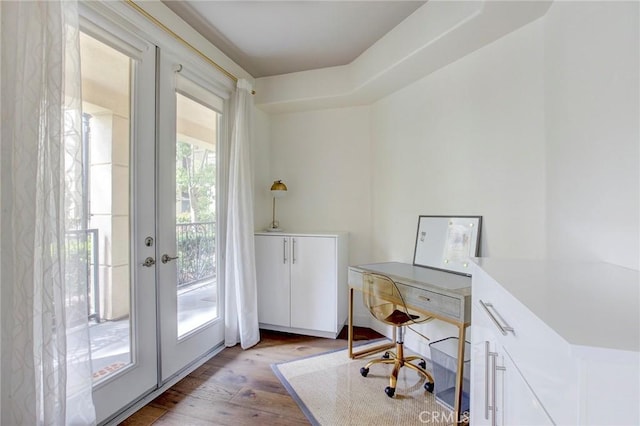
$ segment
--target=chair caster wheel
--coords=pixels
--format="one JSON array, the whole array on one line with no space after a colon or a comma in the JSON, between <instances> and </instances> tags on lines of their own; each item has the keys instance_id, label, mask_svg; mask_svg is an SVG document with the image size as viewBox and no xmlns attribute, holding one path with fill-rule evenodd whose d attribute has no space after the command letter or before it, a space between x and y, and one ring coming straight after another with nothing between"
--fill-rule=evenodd
<instances>
[{"instance_id":1,"label":"chair caster wheel","mask_svg":"<svg viewBox=\"0 0 640 426\"><path fill-rule=\"evenodd\" d=\"M432 393L433 393L434 387L434 383L430 382L426 382L424 385L424 389L429 392Z\"/></svg>"},{"instance_id":2,"label":"chair caster wheel","mask_svg":"<svg viewBox=\"0 0 640 426\"><path fill-rule=\"evenodd\" d=\"M360 370L360 374L364 377L366 377L369 371L369 369L364 367L363 366Z\"/></svg>"},{"instance_id":3,"label":"chair caster wheel","mask_svg":"<svg viewBox=\"0 0 640 426\"><path fill-rule=\"evenodd\" d=\"M388 387L385 388L385 393L386 393L388 397L393 397L395 393L395 388L392 388L388 386Z\"/></svg>"},{"instance_id":4,"label":"chair caster wheel","mask_svg":"<svg viewBox=\"0 0 640 426\"><path fill-rule=\"evenodd\" d=\"M389 359L390 357L390 356L389 352L385 352L382 356L383 359Z\"/></svg>"},{"instance_id":5,"label":"chair caster wheel","mask_svg":"<svg viewBox=\"0 0 640 426\"><path fill-rule=\"evenodd\" d=\"M423 369L426 369L426 362L425 360L421 360L418 365Z\"/></svg>"}]
</instances>

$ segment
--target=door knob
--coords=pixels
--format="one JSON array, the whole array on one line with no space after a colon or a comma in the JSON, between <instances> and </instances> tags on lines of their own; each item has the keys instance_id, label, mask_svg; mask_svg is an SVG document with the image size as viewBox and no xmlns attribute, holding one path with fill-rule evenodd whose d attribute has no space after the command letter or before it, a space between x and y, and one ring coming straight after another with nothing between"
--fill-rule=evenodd
<instances>
[{"instance_id":1,"label":"door knob","mask_svg":"<svg viewBox=\"0 0 640 426\"><path fill-rule=\"evenodd\" d=\"M152 257L147 257L142 264L142 266L149 267L153 266L156 263L154 258Z\"/></svg>"},{"instance_id":2,"label":"door knob","mask_svg":"<svg viewBox=\"0 0 640 426\"><path fill-rule=\"evenodd\" d=\"M179 256L172 257L167 254L163 254L161 258L162 263L164 264L168 263L168 262L179 258Z\"/></svg>"}]
</instances>

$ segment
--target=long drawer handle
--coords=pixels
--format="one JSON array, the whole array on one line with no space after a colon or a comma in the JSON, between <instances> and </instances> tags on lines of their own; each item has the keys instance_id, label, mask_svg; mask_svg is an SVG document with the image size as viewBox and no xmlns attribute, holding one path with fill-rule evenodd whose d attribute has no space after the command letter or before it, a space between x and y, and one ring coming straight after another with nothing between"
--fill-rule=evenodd
<instances>
[{"instance_id":1,"label":"long drawer handle","mask_svg":"<svg viewBox=\"0 0 640 426\"><path fill-rule=\"evenodd\" d=\"M295 264L296 262L296 239L294 238L292 238L292 263Z\"/></svg>"},{"instance_id":2,"label":"long drawer handle","mask_svg":"<svg viewBox=\"0 0 640 426\"><path fill-rule=\"evenodd\" d=\"M287 240L285 237L283 240L283 264L286 264L287 262Z\"/></svg>"},{"instance_id":3,"label":"long drawer handle","mask_svg":"<svg viewBox=\"0 0 640 426\"><path fill-rule=\"evenodd\" d=\"M492 360L492 392L492 414L491 425L496 426L497 424L498 405L497 402L497 371L506 371L506 368L503 366L498 366L497 363L498 354L494 352L488 352Z\"/></svg>"},{"instance_id":4,"label":"long drawer handle","mask_svg":"<svg viewBox=\"0 0 640 426\"><path fill-rule=\"evenodd\" d=\"M486 303L481 300L479 300L480 303L493 322L501 332L502 334L506 336L508 331L515 335L515 330L510 326L506 322L491 303ZM497 316L501 319L504 324L503 326L489 309L490 307L495 311Z\"/></svg>"},{"instance_id":5,"label":"long drawer handle","mask_svg":"<svg viewBox=\"0 0 640 426\"><path fill-rule=\"evenodd\" d=\"M491 426L496 426L496 413L497 415L496 398L497 394L496 389L496 359L498 354L494 352L490 352L489 356L491 359L491 376L492 380L491 401L490 410L492 411Z\"/></svg>"},{"instance_id":6,"label":"long drawer handle","mask_svg":"<svg viewBox=\"0 0 640 426\"><path fill-rule=\"evenodd\" d=\"M489 411L492 410L492 407L489 400L490 386L489 373L490 369L489 364L490 363L489 358L492 356L490 350L489 345L490 347L490 342L485 340L485 391L484 395L485 399L485 420L489 420Z\"/></svg>"}]
</instances>

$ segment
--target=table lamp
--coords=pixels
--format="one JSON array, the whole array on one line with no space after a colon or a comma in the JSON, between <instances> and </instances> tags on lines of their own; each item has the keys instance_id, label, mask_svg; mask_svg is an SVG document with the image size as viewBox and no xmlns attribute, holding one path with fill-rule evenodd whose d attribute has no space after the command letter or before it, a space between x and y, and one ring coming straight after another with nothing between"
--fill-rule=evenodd
<instances>
[{"instance_id":1,"label":"table lamp","mask_svg":"<svg viewBox=\"0 0 640 426\"><path fill-rule=\"evenodd\" d=\"M283 198L286 194L287 188L285 184L280 180L276 180L272 185L270 190L273 197L273 201L272 222L267 230L273 232L283 231L279 226L279 223L276 219L276 198Z\"/></svg>"}]
</instances>

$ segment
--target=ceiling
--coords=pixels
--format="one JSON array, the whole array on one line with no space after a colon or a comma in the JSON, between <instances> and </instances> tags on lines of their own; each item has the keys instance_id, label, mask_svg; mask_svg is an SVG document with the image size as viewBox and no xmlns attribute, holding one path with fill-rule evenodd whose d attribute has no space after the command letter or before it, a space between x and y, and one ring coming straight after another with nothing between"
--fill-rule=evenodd
<instances>
[{"instance_id":1,"label":"ceiling","mask_svg":"<svg viewBox=\"0 0 640 426\"><path fill-rule=\"evenodd\" d=\"M426 2L422 1L207 1L200 0L187 1L163 0L164 4L235 62L256 78L349 64L373 44Z\"/></svg>"}]
</instances>

